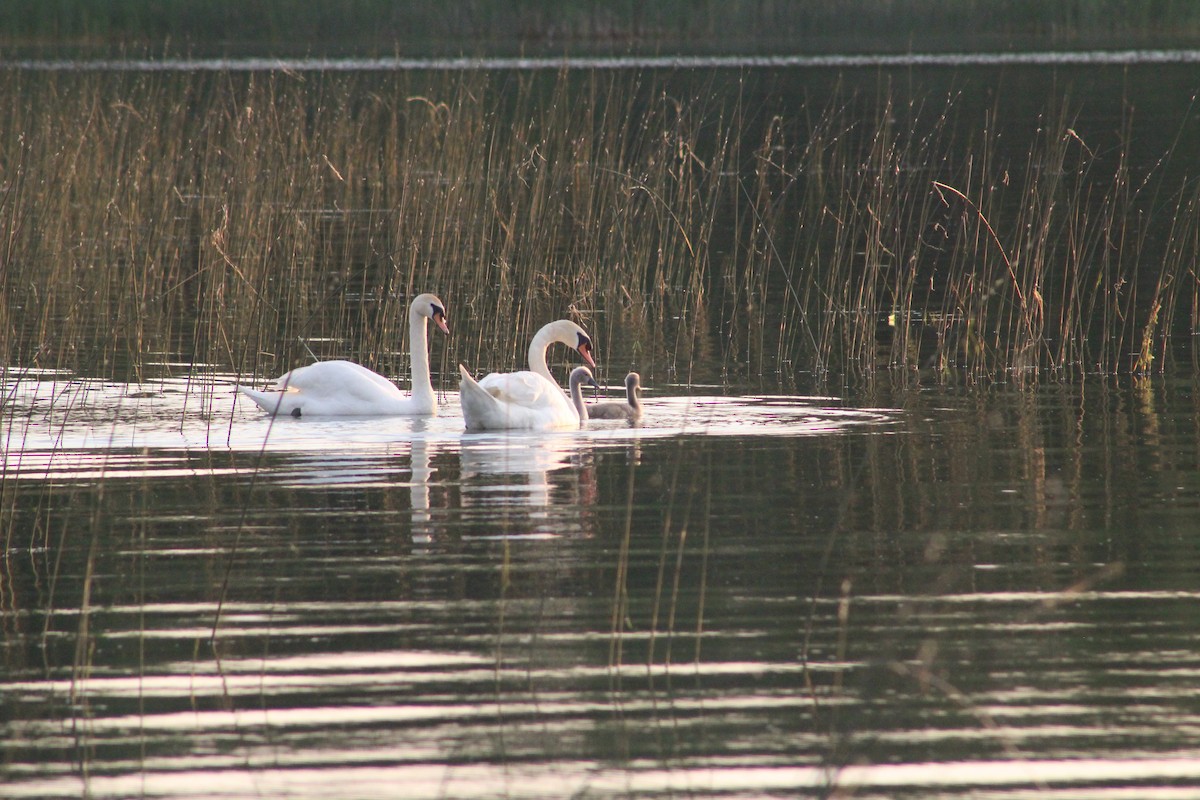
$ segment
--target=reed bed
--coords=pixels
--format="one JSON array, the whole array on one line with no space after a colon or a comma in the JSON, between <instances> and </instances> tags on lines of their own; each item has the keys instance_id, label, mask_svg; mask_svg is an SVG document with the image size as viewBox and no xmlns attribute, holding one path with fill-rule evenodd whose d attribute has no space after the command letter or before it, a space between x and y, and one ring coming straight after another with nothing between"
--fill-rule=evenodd
<instances>
[{"instance_id":1,"label":"reed bed","mask_svg":"<svg viewBox=\"0 0 1200 800\"><path fill-rule=\"evenodd\" d=\"M746 78L634 72L339 74L273 72L212 74L7 72L0 87L13 112L0 120L0 258L0 352L7 379L28 370L122 381L192 373L203 392L222 380L261 380L316 357L349 357L395 377L407 372L403 308L415 292L436 290L448 303L455 335L434 345L435 368L450 386L459 361L478 372L520 364L531 332L548 319L569 315L592 329L604 362L620 373L634 365L660 382L774 383L786 387L892 369L980 379L1164 370L1200 320L1196 273L1198 188L1166 151L1145 167L1129 163L1132 119L1105 142L1077 133L1074 106L1061 98L1043 110L1027 144L1014 147L999 104L978 109L952 94L939 99L834 89L819 104L763 104L734 91Z\"/></svg>"}]
</instances>

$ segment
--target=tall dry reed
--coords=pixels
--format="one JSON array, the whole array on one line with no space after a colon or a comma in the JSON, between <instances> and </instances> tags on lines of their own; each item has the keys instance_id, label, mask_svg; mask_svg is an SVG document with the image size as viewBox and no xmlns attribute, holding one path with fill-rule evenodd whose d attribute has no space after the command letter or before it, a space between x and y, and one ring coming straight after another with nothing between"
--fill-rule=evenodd
<instances>
[{"instance_id":1,"label":"tall dry reed","mask_svg":"<svg viewBox=\"0 0 1200 800\"><path fill-rule=\"evenodd\" d=\"M1026 143L1014 147L1003 108L971 108L956 94L937 99L894 90L834 90L815 103L767 104L747 94L745 77L626 72L368 73L27 73L0 74L0 92L14 111L0 120L0 159L6 179L0 198L0 352L8 375L32 368L125 380L189 371L202 397L218 374L255 381L316 357L349 357L395 377L407 371L403 307L414 293L433 289L448 302L456 335L435 345L436 372L451 386L456 361L477 371L518 365L532 331L549 318L572 315L595 333L604 365L637 366L659 381L800 382L835 374L869 375L881 367L965 373L973 378L1162 369L1196 312L1197 186L1185 178L1166 182L1170 153L1141 171L1127 160L1130 120L1107 142L1077 132L1076 105L1060 98L1044 108Z\"/></svg>"}]
</instances>

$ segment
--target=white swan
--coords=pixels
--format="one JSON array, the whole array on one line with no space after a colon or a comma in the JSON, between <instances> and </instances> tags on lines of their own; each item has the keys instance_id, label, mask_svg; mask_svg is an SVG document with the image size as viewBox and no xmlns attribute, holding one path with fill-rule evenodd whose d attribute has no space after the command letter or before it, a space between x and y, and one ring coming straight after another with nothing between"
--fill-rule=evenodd
<instances>
[{"instance_id":1,"label":"white swan","mask_svg":"<svg viewBox=\"0 0 1200 800\"><path fill-rule=\"evenodd\" d=\"M551 374L546 363L546 351L552 343L559 342L575 349L588 364L596 366L591 354L592 345L590 337L580 326L568 320L558 320L542 327L533 338L528 353L529 370L510 373L492 373L477 382L461 364L460 402L468 431L511 429L544 430L579 427L580 416Z\"/></svg>"},{"instance_id":2,"label":"white swan","mask_svg":"<svg viewBox=\"0 0 1200 800\"><path fill-rule=\"evenodd\" d=\"M295 369L278 378L269 390L259 391L239 386L238 390L267 412L294 416L327 415L357 416L409 415L436 416L437 402L430 376L426 319L432 319L443 333L449 334L444 304L434 294L424 293L415 298L409 306L409 336L411 355L411 396L407 396L388 379L358 364L342 360L323 361Z\"/></svg>"},{"instance_id":3,"label":"white swan","mask_svg":"<svg viewBox=\"0 0 1200 800\"><path fill-rule=\"evenodd\" d=\"M640 374L631 371L626 377L625 383L626 389L626 402L607 402L594 404L588 407L586 412L591 419L618 419L636 422L642 417L642 405L640 399Z\"/></svg>"},{"instance_id":4,"label":"white swan","mask_svg":"<svg viewBox=\"0 0 1200 800\"><path fill-rule=\"evenodd\" d=\"M569 392L571 401L577 412L581 423L588 421L588 410L582 394L582 384L586 383L595 388L599 388L590 370L583 365L572 370L569 377Z\"/></svg>"}]
</instances>

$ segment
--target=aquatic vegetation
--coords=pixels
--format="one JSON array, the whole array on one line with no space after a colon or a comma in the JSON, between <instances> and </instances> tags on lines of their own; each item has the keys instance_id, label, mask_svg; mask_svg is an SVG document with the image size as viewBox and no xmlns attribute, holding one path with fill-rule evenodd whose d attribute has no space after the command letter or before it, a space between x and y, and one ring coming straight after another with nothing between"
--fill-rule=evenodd
<instances>
[{"instance_id":1,"label":"aquatic vegetation","mask_svg":"<svg viewBox=\"0 0 1200 800\"><path fill-rule=\"evenodd\" d=\"M433 289L462 312L435 372L435 385L454 386L459 361L477 370L512 369L537 326L566 312L597 336L606 363L668 381L772 382L786 386L897 368L977 378L1165 370L1200 318L1194 273L1200 188L1177 168L1193 113L1172 120L1178 135L1147 154L1130 111L1116 130L1084 129L1077 104L1052 92L1032 130L1007 107L1019 93L995 93L987 104L959 93L936 99L885 83L873 89L807 86L799 96L780 93L778 76L623 72L499 73L31 73L0 73L0 92L14 111L0 121L0 243L5 269L0 288L0 354L6 370L53 369L80 376L133 380L167 374L222 375L264 378L316 357L352 359L388 376L405 373L404 309L415 292Z\"/></svg>"}]
</instances>

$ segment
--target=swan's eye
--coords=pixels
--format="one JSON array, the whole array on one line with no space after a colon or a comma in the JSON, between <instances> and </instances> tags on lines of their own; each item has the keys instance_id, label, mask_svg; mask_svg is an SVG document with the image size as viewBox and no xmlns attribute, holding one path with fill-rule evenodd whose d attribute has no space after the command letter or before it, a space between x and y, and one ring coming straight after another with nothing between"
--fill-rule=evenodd
<instances>
[{"instance_id":1,"label":"swan's eye","mask_svg":"<svg viewBox=\"0 0 1200 800\"><path fill-rule=\"evenodd\" d=\"M435 304L431 304L431 316L436 319L437 318L445 318L445 313L443 308Z\"/></svg>"}]
</instances>

